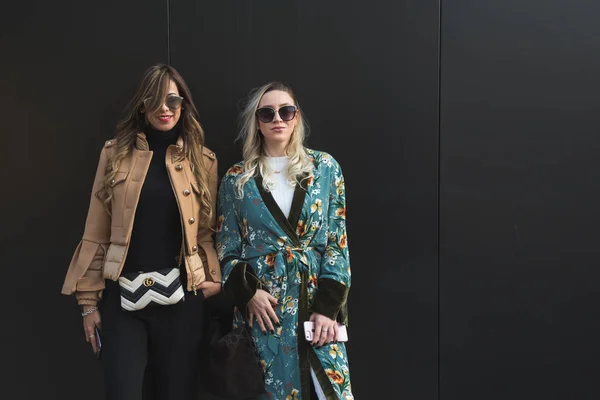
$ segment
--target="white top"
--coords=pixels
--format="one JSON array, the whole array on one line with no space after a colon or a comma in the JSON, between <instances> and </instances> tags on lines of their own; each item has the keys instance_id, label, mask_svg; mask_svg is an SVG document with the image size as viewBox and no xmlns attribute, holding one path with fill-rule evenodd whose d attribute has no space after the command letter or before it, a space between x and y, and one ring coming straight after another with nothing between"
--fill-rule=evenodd
<instances>
[{"instance_id":1,"label":"white top","mask_svg":"<svg viewBox=\"0 0 600 400\"><path fill-rule=\"evenodd\" d=\"M294 191L294 187L288 183L285 174L285 169L289 162L289 158L285 156L281 157L265 157L267 163L272 171L270 175L263 177L271 189L270 191L276 202L286 218L288 218L292 203Z\"/></svg>"}]
</instances>

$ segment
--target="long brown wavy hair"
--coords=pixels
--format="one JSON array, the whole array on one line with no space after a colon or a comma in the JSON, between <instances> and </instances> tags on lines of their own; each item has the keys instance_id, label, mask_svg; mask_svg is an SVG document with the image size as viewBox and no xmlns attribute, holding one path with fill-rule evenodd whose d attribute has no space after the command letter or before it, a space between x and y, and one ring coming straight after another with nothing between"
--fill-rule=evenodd
<instances>
[{"instance_id":1,"label":"long brown wavy hair","mask_svg":"<svg viewBox=\"0 0 600 400\"><path fill-rule=\"evenodd\" d=\"M137 134L146 130L147 124L144 112L151 113L158 111L162 106L169 89L170 81L175 82L180 94L184 99L181 110L181 116L178 122L184 145L182 158L187 158L190 162L194 174L200 187L202 195L201 223L206 226L212 218L212 211L210 193L208 189L208 172L203 162L204 132L199 122L198 112L193 102L191 93L183 78L173 67L163 64L157 64L147 69L138 85L136 92L125 108L123 116L116 126L116 138L115 151L109 160L105 172L104 185L95 195L102 201L107 212L111 212L110 204L113 196L111 181L119 169L121 162L134 150ZM143 100L153 98L144 105Z\"/></svg>"}]
</instances>

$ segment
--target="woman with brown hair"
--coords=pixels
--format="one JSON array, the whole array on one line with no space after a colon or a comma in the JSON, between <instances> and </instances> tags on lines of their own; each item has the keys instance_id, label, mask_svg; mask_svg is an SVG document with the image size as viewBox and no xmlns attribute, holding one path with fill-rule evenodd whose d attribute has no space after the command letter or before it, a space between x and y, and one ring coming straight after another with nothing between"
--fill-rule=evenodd
<instances>
[{"instance_id":1,"label":"woman with brown hair","mask_svg":"<svg viewBox=\"0 0 600 400\"><path fill-rule=\"evenodd\" d=\"M203 326L204 300L221 291L221 273L214 246L213 236L216 218L217 162L215 154L204 146L204 134L188 87L178 72L168 65L155 65L147 70L117 127L116 138L107 141L102 149L93 187L83 238L75 251L64 282L62 293L68 295L74 294L82 310L85 337L103 363L107 400L141 400L144 374L148 365L152 370L155 399L192 399L197 358Z\"/></svg>"}]
</instances>

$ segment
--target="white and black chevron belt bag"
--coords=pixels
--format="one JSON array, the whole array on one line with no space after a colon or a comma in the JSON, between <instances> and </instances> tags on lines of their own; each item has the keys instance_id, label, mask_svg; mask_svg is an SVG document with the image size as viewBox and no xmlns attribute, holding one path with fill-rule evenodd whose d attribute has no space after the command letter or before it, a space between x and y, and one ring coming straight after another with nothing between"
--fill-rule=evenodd
<instances>
[{"instance_id":1,"label":"white and black chevron belt bag","mask_svg":"<svg viewBox=\"0 0 600 400\"><path fill-rule=\"evenodd\" d=\"M180 275L180 268L167 268L150 272L129 273L121 276L118 281L120 287L121 309L128 311L137 311L147 307L172 305L185 301L184 291ZM182 255L180 253L179 264L181 266Z\"/></svg>"}]
</instances>

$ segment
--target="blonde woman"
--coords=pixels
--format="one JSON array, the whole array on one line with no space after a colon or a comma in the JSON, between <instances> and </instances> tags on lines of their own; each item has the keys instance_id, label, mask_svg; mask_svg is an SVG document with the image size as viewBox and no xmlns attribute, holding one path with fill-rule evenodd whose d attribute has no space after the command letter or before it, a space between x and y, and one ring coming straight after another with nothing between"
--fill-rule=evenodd
<instances>
[{"instance_id":1,"label":"blonde woman","mask_svg":"<svg viewBox=\"0 0 600 400\"><path fill-rule=\"evenodd\" d=\"M353 399L345 343L338 340L347 320L346 300L350 286L350 268L345 219L346 213L344 178L339 164L329 154L304 147L306 130L300 107L290 87L276 81L254 90L242 115L243 161L231 167L224 178L219 191L217 233L217 249L224 276L224 290L232 295L236 306L234 324L239 325L247 323L255 340L264 372L267 391L260 399ZM313 321L314 336L311 342L305 338L304 321Z\"/></svg>"},{"instance_id":2,"label":"blonde woman","mask_svg":"<svg viewBox=\"0 0 600 400\"><path fill-rule=\"evenodd\" d=\"M106 142L101 152L82 241L77 248L65 278L62 294L74 294L82 310L85 337L103 363L106 398L110 400L141 400L144 373L149 365L153 374L153 391L157 399L192 399L196 369L197 354L202 334L204 299L221 292L221 274L214 245L213 235L216 218L217 163L214 153L204 147L204 136L189 89L178 72L168 65L156 65L146 71L117 128L116 138Z\"/></svg>"}]
</instances>

